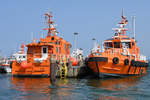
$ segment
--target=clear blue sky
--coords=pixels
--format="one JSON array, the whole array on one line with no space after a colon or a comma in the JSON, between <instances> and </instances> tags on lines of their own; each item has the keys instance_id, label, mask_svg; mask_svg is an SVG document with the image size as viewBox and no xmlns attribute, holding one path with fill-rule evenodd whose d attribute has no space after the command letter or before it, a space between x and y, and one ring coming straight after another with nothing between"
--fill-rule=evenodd
<instances>
[{"instance_id":1,"label":"clear blue sky","mask_svg":"<svg viewBox=\"0 0 150 100\"><path fill-rule=\"evenodd\" d=\"M0 49L2 55L7 55L11 54L14 50L18 50L22 42L27 43L31 42L32 32L34 38L39 38L43 32L46 34L46 32L42 30L45 26L43 14L49 11L50 7L53 10L54 20L57 25L57 30L59 33L59 35L63 35L64 38L69 41L73 44L73 39L74 39L73 35L74 31L79 33L78 38L78 43L77 47L82 48L87 52L91 48L93 43L92 38L95 37L100 44L105 39L112 37L113 33L112 28L116 27L116 25L121 18L121 11L123 7L126 15L129 21L129 25L130 31L131 29L131 16L136 16L136 39L138 40L138 44L141 48L141 52L145 55L150 57L150 37L149 39L150 33L150 12L149 14L150 6L150 1L148 0L91 0L0 0ZM131 36L131 31L129 32Z\"/></svg>"}]
</instances>

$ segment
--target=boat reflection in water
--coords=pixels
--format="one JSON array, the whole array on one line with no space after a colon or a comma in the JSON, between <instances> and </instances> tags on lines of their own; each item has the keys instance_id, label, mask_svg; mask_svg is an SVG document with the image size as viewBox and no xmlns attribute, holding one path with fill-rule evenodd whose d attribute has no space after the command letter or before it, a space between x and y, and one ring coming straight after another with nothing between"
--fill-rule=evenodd
<instances>
[{"instance_id":1,"label":"boat reflection in water","mask_svg":"<svg viewBox=\"0 0 150 100\"><path fill-rule=\"evenodd\" d=\"M24 99L28 99L35 100L39 99L39 98L43 100L47 99L46 95L45 97L44 95L46 91L48 86L51 84L49 80L49 78L24 78L12 77L12 81L13 87L15 90L19 91L20 95L21 96L16 97L19 99L20 98L24 100Z\"/></svg>"},{"instance_id":2,"label":"boat reflection in water","mask_svg":"<svg viewBox=\"0 0 150 100\"><path fill-rule=\"evenodd\" d=\"M100 88L104 88L105 89L114 91L115 90L121 90L128 89L128 88L133 86L137 84L139 81L137 80L140 80L139 76L130 76L132 77L118 78L114 78L104 79L98 80L94 80L94 82L92 82L88 83L88 85Z\"/></svg>"},{"instance_id":3,"label":"boat reflection in water","mask_svg":"<svg viewBox=\"0 0 150 100\"><path fill-rule=\"evenodd\" d=\"M129 100L134 99L134 96L138 95L137 91L139 91L137 85L139 85L140 79L142 78L137 77L133 76L135 77L118 78L112 79L113 78L107 79L98 80L94 79L66 79L64 80L60 79L56 79L56 80L55 84L52 85L50 81L50 78L24 78L12 77L12 86L15 91L17 91L17 99L30 100L49 100L47 99L54 100L81 100L85 99L86 100L88 99L93 100L93 99L100 100L108 99L109 100Z\"/></svg>"},{"instance_id":4,"label":"boat reflection in water","mask_svg":"<svg viewBox=\"0 0 150 100\"><path fill-rule=\"evenodd\" d=\"M88 86L93 86L95 89L95 91L99 91L101 93L96 95L99 97L99 100L106 100L104 99L112 100L126 100L135 99L133 95L131 97L131 94L134 94L134 90L135 92L137 88L136 88L137 86L135 85L139 84L140 80L140 76L129 76L131 77L117 78L102 79L100 80L93 80L93 81L91 80L88 82L87 83Z\"/></svg>"},{"instance_id":5,"label":"boat reflection in water","mask_svg":"<svg viewBox=\"0 0 150 100\"><path fill-rule=\"evenodd\" d=\"M14 90L19 91L18 94L17 99L30 100L50 100L48 99L53 100L61 100L69 96L70 94L71 93L66 91L68 91L68 89L72 89L70 86L69 88L67 87L68 83L68 80L62 80L60 79L56 80L57 84L56 85L52 85L50 81L50 78L26 78L12 77L12 84L13 89L16 89Z\"/></svg>"}]
</instances>

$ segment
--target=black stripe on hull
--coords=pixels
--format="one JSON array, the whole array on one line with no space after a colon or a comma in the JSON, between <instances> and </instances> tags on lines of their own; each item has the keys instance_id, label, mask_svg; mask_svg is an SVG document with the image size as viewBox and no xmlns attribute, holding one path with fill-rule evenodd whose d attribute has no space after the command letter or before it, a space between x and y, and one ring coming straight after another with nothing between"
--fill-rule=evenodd
<instances>
[{"instance_id":1,"label":"black stripe on hull","mask_svg":"<svg viewBox=\"0 0 150 100\"><path fill-rule=\"evenodd\" d=\"M103 78L116 77L122 77L135 76L140 76L145 74L115 74L103 73L98 73L100 74L96 73L95 72L96 76L100 77L98 78Z\"/></svg>"},{"instance_id":2,"label":"black stripe on hull","mask_svg":"<svg viewBox=\"0 0 150 100\"><path fill-rule=\"evenodd\" d=\"M49 77L49 75L47 74L35 75L23 74L17 74L12 76L17 77Z\"/></svg>"},{"instance_id":3,"label":"black stripe on hull","mask_svg":"<svg viewBox=\"0 0 150 100\"><path fill-rule=\"evenodd\" d=\"M93 61L100 62L107 62L108 60L108 58L106 57L90 57L88 60L88 62L95 62Z\"/></svg>"}]
</instances>

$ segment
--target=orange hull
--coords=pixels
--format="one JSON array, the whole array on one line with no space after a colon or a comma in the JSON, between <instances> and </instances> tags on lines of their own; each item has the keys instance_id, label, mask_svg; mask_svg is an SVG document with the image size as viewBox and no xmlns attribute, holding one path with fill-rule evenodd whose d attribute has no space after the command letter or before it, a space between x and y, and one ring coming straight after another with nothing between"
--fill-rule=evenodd
<instances>
[{"instance_id":1,"label":"orange hull","mask_svg":"<svg viewBox=\"0 0 150 100\"><path fill-rule=\"evenodd\" d=\"M32 64L29 66L25 68L21 66L21 64L15 61L16 62L13 62L12 74L15 76L50 76L50 62L45 63L43 64L44 63L38 64L34 64L34 62L32 66Z\"/></svg>"},{"instance_id":2,"label":"orange hull","mask_svg":"<svg viewBox=\"0 0 150 100\"><path fill-rule=\"evenodd\" d=\"M131 60L129 64L130 65L125 65L124 63L124 59L120 57L119 58L119 64L114 64L113 61L113 57L108 59L109 60L105 60L104 62L103 58L104 60L104 57L92 57L90 59L89 57L88 63L88 67L89 65L90 69L92 69L94 73L98 75L99 77L112 76L120 76L118 77L133 75L139 75L146 74L147 66L148 66L147 63L141 62L142 64L138 66L136 65L132 66L131 64ZM108 57L105 57L105 59L106 58Z\"/></svg>"}]
</instances>

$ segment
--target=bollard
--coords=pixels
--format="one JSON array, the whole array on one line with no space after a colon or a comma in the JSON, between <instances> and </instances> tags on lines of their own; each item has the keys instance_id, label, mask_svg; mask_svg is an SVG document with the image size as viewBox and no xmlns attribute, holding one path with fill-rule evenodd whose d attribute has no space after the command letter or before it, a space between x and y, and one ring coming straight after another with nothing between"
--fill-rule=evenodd
<instances>
[{"instance_id":1,"label":"bollard","mask_svg":"<svg viewBox=\"0 0 150 100\"><path fill-rule=\"evenodd\" d=\"M56 59L54 55L51 55L50 60L50 77L51 83L55 82L56 78L56 67L57 69Z\"/></svg>"}]
</instances>

